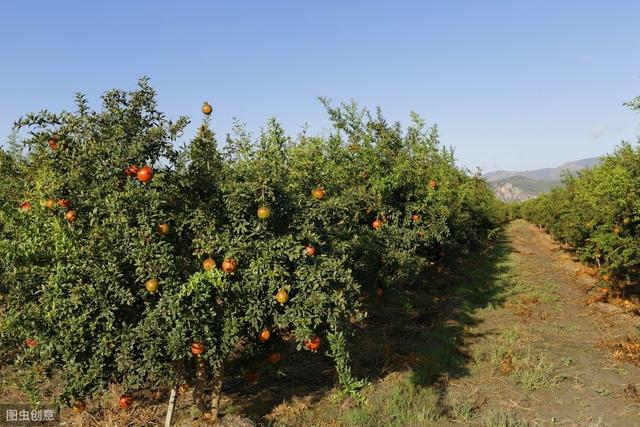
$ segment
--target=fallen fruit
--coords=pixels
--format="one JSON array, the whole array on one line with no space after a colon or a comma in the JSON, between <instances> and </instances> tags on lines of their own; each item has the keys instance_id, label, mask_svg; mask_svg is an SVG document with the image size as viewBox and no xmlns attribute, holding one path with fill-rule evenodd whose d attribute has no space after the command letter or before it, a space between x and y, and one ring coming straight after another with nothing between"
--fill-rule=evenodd
<instances>
[{"instance_id":1,"label":"fallen fruit","mask_svg":"<svg viewBox=\"0 0 640 427\"><path fill-rule=\"evenodd\" d=\"M133 403L134 400L132 396L128 394L125 394L120 397L118 404L121 409L126 409L130 407Z\"/></svg>"},{"instance_id":2,"label":"fallen fruit","mask_svg":"<svg viewBox=\"0 0 640 427\"><path fill-rule=\"evenodd\" d=\"M72 407L72 412L76 414L79 414L85 411L86 407L86 403L85 402L81 400L76 400L78 401L75 401Z\"/></svg>"}]
</instances>

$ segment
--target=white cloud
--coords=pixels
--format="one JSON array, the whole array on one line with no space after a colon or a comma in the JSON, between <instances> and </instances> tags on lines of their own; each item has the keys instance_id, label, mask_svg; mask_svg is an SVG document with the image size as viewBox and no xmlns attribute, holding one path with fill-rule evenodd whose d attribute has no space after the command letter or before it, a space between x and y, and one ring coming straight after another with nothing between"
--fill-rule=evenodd
<instances>
[{"instance_id":1,"label":"white cloud","mask_svg":"<svg viewBox=\"0 0 640 427\"><path fill-rule=\"evenodd\" d=\"M594 139L598 139L604 134L607 129L608 128L604 125L597 125L592 128L589 133L589 136Z\"/></svg>"}]
</instances>

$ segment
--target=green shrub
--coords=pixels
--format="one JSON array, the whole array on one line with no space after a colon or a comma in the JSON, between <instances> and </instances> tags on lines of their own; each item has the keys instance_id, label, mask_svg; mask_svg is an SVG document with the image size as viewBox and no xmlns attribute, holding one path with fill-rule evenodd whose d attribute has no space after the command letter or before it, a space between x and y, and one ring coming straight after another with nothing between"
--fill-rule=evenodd
<instances>
[{"instance_id":1,"label":"green shrub","mask_svg":"<svg viewBox=\"0 0 640 427\"><path fill-rule=\"evenodd\" d=\"M225 367L232 361L254 376L264 367L267 354L284 351L291 339L301 351L315 337L320 338L320 350L334 359L339 382L347 392L354 392L364 383L352 377L349 365L348 340L352 324L363 317L363 290L414 283L422 270L483 244L502 221L501 207L483 180L455 167L452 151L440 148L436 127L427 128L415 114L408 130L386 123L380 112L374 117L353 104L334 107L324 100L334 128L328 137L288 136L274 119L254 138L239 124L220 150L206 113L194 139L178 149L176 143L189 121L183 116L172 122L156 109L155 93L144 78L134 92L111 90L104 95L102 111L91 111L84 97L78 94L76 112L27 114L15 126L30 133L11 154L0 151L0 261L0 336L1 360L27 372L35 366L42 380L61 374L61 402L68 403L95 395L112 383L121 383L127 392L189 383L195 385L196 403L201 411L209 411L202 395L205 380L214 378L213 416ZM153 177L132 172L132 166L153 168ZM218 267L204 270L203 261L212 259ZM266 329L272 336L263 343L257 336ZM70 206L59 206L59 200L69 200Z\"/></svg>"}]
</instances>

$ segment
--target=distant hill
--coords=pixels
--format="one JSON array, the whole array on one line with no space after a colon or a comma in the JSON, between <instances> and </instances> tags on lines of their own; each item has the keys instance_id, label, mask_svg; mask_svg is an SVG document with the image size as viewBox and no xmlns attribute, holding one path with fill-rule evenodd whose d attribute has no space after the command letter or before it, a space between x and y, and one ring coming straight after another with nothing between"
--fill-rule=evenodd
<instances>
[{"instance_id":1,"label":"distant hill","mask_svg":"<svg viewBox=\"0 0 640 427\"><path fill-rule=\"evenodd\" d=\"M549 190L553 187L561 184L561 181L537 180L518 175L499 180L490 182L489 184L496 194L502 201L509 202L521 201L535 198L536 196Z\"/></svg>"},{"instance_id":2,"label":"distant hill","mask_svg":"<svg viewBox=\"0 0 640 427\"><path fill-rule=\"evenodd\" d=\"M485 177L496 194L502 200L508 202L528 200L551 189L551 188L560 184L563 174L568 171L573 172L589 167L596 166L601 160L600 156L566 163L556 168L546 168L521 172L513 171L496 171L485 174Z\"/></svg>"},{"instance_id":3,"label":"distant hill","mask_svg":"<svg viewBox=\"0 0 640 427\"><path fill-rule=\"evenodd\" d=\"M520 176L534 180L551 181L557 181L561 180L563 172L567 171L574 172L584 168L595 166L601 161L601 157L595 157L576 161L568 162L558 167L552 168L546 168L527 171L496 171L485 174L485 178L490 182L497 181L516 176Z\"/></svg>"}]
</instances>

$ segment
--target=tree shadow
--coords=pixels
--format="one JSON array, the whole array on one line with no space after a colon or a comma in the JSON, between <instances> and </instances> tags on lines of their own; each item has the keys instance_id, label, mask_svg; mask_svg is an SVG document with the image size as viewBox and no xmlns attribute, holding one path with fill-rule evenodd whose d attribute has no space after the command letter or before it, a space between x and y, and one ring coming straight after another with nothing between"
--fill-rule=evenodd
<instances>
[{"instance_id":1,"label":"tree shadow","mask_svg":"<svg viewBox=\"0 0 640 427\"><path fill-rule=\"evenodd\" d=\"M480 322L475 313L480 309L504 304L512 281L508 257L513 249L505 235L499 235L489 249L482 253L475 253L449 267L443 272L427 273L416 285L387 291L379 298L374 296L368 305L368 318L355 334L350 345L354 375L374 382L396 372L411 372L411 381L418 387L437 387L442 401L446 393L446 380L468 376L470 359L464 339L474 337L468 331L469 327L477 326ZM223 412L241 412L257 421L264 422L263 417L284 401L301 398L308 404L314 404L335 386L335 371L329 358L303 351L291 353L279 371L268 370L257 386L248 386L236 375L227 381L224 391L234 403Z\"/></svg>"}]
</instances>

